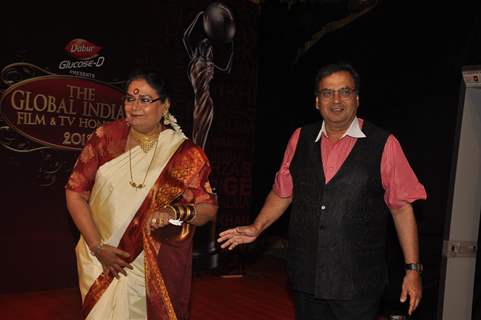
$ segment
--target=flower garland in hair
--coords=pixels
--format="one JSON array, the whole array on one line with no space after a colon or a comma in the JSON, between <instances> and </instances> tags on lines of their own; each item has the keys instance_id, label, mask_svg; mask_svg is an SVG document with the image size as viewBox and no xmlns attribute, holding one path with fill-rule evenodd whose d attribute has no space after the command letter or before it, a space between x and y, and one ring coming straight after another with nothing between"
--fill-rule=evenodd
<instances>
[{"instance_id":1,"label":"flower garland in hair","mask_svg":"<svg viewBox=\"0 0 481 320\"><path fill-rule=\"evenodd\" d=\"M180 126L177 122L177 120L171 113L167 111L164 116L163 119L163 124L166 125L171 126L173 129L175 131L185 137L186 137L182 130Z\"/></svg>"}]
</instances>

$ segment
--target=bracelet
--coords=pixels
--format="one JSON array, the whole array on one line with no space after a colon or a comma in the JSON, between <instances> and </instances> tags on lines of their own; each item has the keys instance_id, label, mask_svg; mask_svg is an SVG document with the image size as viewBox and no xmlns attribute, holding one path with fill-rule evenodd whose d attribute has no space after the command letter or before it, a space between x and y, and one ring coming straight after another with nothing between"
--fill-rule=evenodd
<instances>
[{"instance_id":1,"label":"bracelet","mask_svg":"<svg viewBox=\"0 0 481 320\"><path fill-rule=\"evenodd\" d=\"M88 249L90 249L90 253L94 256L96 256L95 251L99 250L103 248L105 244L103 240L100 240L100 242L98 244L91 248Z\"/></svg>"},{"instance_id":2,"label":"bracelet","mask_svg":"<svg viewBox=\"0 0 481 320\"><path fill-rule=\"evenodd\" d=\"M167 208L173 211L174 215L174 220L179 220L179 213L177 209L176 211L176 208L168 204L163 207L166 208Z\"/></svg>"},{"instance_id":3,"label":"bracelet","mask_svg":"<svg viewBox=\"0 0 481 320\"><path fill-rule=\"evenodd\" d=\"M179 212L179 220L184 221L185 221L186 213L185 209L183 205L177 205L176 207Z\"/></svg>"},{"instance_id":4,"label":"bracelet","mask_svg":"<svg viewBox=\"0 0 481 320\"><path fill-rule=\"evenodd\" d=\"M195 217L197 214L196 209L194 204L190 204L184 205L180 204L173 206L168 204L164 206L164 208L168 208L173 211L175 216L175 220L178 220L183 221L187 223L191 222Z\"/></svg>"},{"instance_id":5,"label":"bracelet","mask_svg":"<svg viewBox=\"0 0 481 320\"><path fill-rule=\"evenodd\" d=\"M420 274L422 274L423 270L423 265L420 263L406 263L404 266L404 267L406 271L413 270L419 273Z\"/></svg>"},{"instance_id":6,"label":"bracelet","mask_svg":"<svg viewBox=\"0 0 481 320\"><path fill-rule=\"evenodd\" d=\"M196 209L194 204L188 204L190 205L186 205L186 207L188 211L188 215L185 219L184 221L188 223L189 223L195 218L197 214Z\"/></svg>"}]
</instances>

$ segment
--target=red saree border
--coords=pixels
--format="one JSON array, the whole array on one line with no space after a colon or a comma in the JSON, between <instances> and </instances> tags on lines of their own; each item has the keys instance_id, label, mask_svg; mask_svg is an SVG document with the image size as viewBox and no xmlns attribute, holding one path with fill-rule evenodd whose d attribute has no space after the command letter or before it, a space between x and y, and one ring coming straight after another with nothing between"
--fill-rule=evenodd
<instances>
[{"instance_id":1,"label":"red saree border","mask_svg":"<svg viewBox=\"0 0 481 320\"><path fill-rule=\"evenodd\" d=\"M194 178L206 163L205 155L189 140L185 140L175 152L151 189L121 238L118 248L127 251L130 256L126 261L130 264L144 249L148 320L177 319L175 311L161 272L157 264L157 257L161 246L160 242L150 235L144 233L145 220L148 212L162 207L178 198L184 191L188 182ZM85 297L82 307L82 315L85 319L111 283L113 279L112 275L101 274L93 283ZM191 237L186 237L185 231L193 232L193 227L183 224L182 231L178 235L180 242L184 239L191 240Z\"/></svg>"}]
</instances>

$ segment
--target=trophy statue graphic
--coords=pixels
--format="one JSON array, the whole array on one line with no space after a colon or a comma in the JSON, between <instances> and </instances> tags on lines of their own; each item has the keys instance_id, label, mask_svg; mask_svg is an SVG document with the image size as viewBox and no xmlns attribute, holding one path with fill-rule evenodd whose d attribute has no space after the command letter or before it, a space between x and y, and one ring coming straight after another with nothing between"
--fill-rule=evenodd
<instances>
[{"instance_id":1,"label":"trophy statue graphic","mask_svg":"<svg viewBox=\"0 0 481 320\"><path fill-rule=\"evenodd\" d=\"M184 46L190 59L188 70L188 77L192 85L194 93L193 125L192 136L192 141L204 149L212 122L214 113L214 106L212 98L210 94L210 83L213 79L215 70L223 72L230 73L234 50L234 44L233 39L236 31L234 18L230 9L222 3L216 2L209 5L205 11L199 12L184 33L183 40ZM220 66L214 59L217 55L215 53L219 51L225 55L227 45L227 61L224 66ZM198 41L193 40L193 32L199 23L203 32Z\"/></svg>"},{"instance_id":2,"label":"trophy statue graphic","mask_svg":"<svg viewBox=\"0 0 481 320\"><path fill-rule=\"evenodd\" d=\"M229 73L231 70L234 51L234 44L233 39L236 31L235 22L232 12L226 5L218 2L213 2L205 10L198 13L185 31L183 37L183 42L189 61L187 74L192 86L194 94L192 141L204 150L212 123L214 114L214 103L210 91L210 83L214 77L215 71ZM193 246L193 269L215 269L218 265L218 254L216 250L216 222L215 220L205 226L197 229Z\"/></svg>"}]
</instances>

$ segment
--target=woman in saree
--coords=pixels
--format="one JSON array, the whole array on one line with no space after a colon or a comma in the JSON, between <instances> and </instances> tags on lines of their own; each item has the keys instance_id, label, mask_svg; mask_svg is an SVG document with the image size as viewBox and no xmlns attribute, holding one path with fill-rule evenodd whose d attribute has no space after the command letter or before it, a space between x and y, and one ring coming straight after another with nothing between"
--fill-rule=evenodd
<instances>
[{"instance_id":1,"label":"woman in saree","mask_svg":"<svg viewBox=\"0 0 481 320\"><path fill-rule=\"evenodd\" d=\"M124 104L126 118L105 124L95 131L82 151L66 186L66 198L68 210L81 234L76 250L80 292L82 297L82 313L84 319L118 320L127 319L189 319L191 281L192 241L194 228L213 219L217 211L217 202L209 184L210 165L203 151L184 136L169 110L171 103L166 83L154 70L136 70L129 76Z\"/></svg>"}]
</instances>

